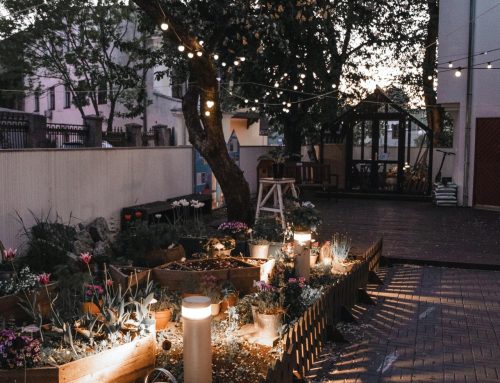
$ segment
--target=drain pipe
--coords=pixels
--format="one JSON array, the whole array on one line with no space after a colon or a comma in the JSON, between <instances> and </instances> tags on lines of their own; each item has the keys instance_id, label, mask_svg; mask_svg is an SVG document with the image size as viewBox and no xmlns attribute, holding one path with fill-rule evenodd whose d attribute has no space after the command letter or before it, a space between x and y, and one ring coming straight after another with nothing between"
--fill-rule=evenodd
<instances>
[{"instance_id":1,"label":"drain pipe","mask_svg":"<svg viewBox=\"0 0 500 383\"><path fill-rule=\"evenodd\" d=\"M469 205L469 187L470 159L472 110L473 82L473 67L474 61L473 57L475 34L475 18L476 0L470 0L469 21L468 53L467 72L467 83L466 106L465 134L464 167L463 203L464 207Z\"/></svg>"}]
</instances>

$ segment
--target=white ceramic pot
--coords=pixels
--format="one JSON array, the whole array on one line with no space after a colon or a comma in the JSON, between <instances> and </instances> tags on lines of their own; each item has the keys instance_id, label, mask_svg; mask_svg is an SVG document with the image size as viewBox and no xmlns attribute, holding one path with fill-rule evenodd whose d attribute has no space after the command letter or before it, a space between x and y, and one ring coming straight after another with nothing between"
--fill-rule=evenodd
<instances>
[{"instance_id":1,"label":"white ceramic pot","mask_svg":"<svg viewBox=\"0 0 500 383\"><path fill-rule=\"evenodd\" d=\"M283 314L274 314L270 315L257 313L257 324L256 328L259 333L259 336L263 338L273 339L279 336L279 332L281 328L283 319Z\"/></svg>"},{"instance_id":2,"label":"white ceramic pot","mask_svg":"<svg viewBox=\"0 0 500 383\"><path fill-rule=\"evenodd\" d=\"M254 258L263 259L267 259L268 257L270 244L254 244L250 243L250 257Z\"/></svg>"}]
</instances>

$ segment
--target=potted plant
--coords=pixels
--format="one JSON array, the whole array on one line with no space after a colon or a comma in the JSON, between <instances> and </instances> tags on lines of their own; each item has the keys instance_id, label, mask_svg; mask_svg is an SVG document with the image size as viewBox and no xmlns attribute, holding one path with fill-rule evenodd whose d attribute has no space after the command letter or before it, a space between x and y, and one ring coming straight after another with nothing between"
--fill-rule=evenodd
<instances>
[{"instance_id":1,"label":"potted plant","mask_svg":"<svg viewBox=\"0 0 500 383\"><path fill-rule=\"evenodd\" d=\"M243 222L239 221L228 221L220 224L217 229L221 234L225 236L229 236L235 239L236 241L235 247L231 254L236 256L242 254L246 255L248 253L247 244L247 235L249 232L249 228L247 224Z\"/></svg>"},{"instance_id":2,"label":"potted plant","mask_svg":"<svg viewBox=\"0 0 500 383\"><path fill-rule=\"evenodd\" d=\"M319 257L321 248L320 249L319 243L318 241L314 241L311 243L310 256L310 267L312 267L316 265L318 258Z\"/></svg>"},{"instance_id":3,"label":"potted plant","mask_svg":"<svg viewBox=\"0 0 500 383\"><path fill-rule=\"evenodd\" d=\"M278 337L283 323L284 307L284 296L279 288L261 281L255 283L257 291L253 297L252 306L252 313L255 327L259 334L259 337L271 339Z\"/></svg>"},{"instance_id":4,"label":"potted plant","mask_svg":"<svg viewBox=\"0 0 500 383\"><path fill-rule=\"evenodd\" d=\"M210 298L211 302L211 312L212 316L217 316L220 311L220 305L222 298L221 288L218 280L215 276L211 275L204 275L201 280L201 294Z\"/></svg>"},{"instance_id":5,"label":"potted plant","mask_svg":"<svg viewBox=\"0 0 500 383\"><path fill-rule=\"evenodd\" d=\"M285 154L283 147L273 147L268 153L263 155L258 158L258 161L270 161L272 164L272 177L275 179L282 179L284 176L285 163L289 157L289 156Z\"/></svg>"},{"instance_id":6,"label":"potted plant","mask_svg":"<svg viewBox=\"0 0 500 383\"><path fill-rule=\"evenodd\" d=\"M249 241L250 253L250 257L252 258L267 259L269 251L269 246L270 246L269 242L265 239L254 238Z\"/></svg>"},{"instance_id":7,"label":"potted plant","mask_svg":"<svg viewBox=\"0 0 500 383\"><path fill-rule=\"evenodd\" d=\"M312 233L316 232L318 227L322 222L319 212L315 209L315 205L308 201L306 201L299 205L292 208L287 214L287 218L290 225L294 233L302 232L307 233Z\"/></svg>"},{"instance_id":8,"label":"potted plant","mask_svg":"<svg viewBox=\"0 0 500 383\"><path fill-rule=\"evenodd\" d=\"M348 263L347 260L351 247L351 239L346 235L339 233L335 233L332 239L332 245L331 247L332 257L334 261L333 264L333 270L336 272L345 273L351 270L354 263Z\"/></svg>"},{"instance_id":9,"label":"potted plant","mask_svg":"<svg viewBox=\"0 0 500 383\"><path fill-rule=\"evenodd\" d=\"M94 315L98 315L100 312L100 308L103 304L102 297L104 293L103 287L97 284L87 284L84 286L83 301L81 307L82 313L88 313Z\"/></svg>"},{"instance_id":10,"label":"potted plant","mask_svg":"<svg viewBox=\"0 0 500 383\"><path fill-rule=\"evenodd\" d=\"M221 288L222 300L220 306L220 310L224 313L227 309L236 305L238 301L238 292L233 284L229 281L224 281Z\"/></svg>"},{"instance_id":11,"label":"potted plant","mask_svg":"<svg viewBox=\"0 0 500 383\"><path fill-rule=\"evenodd\" d=\"M205 205L205 203L195 200L187 201L189 200L183 198L172 202L173 214L173 218L172 225L176 228L179 239L179 243L183 246L186 256L189 257L193 254L203 252L203 245L207 239L206 226L202 218L202 209Z\"/></svg>"},{"instance_id":12,"label":"potted plant","mask_svg":"<svg viewBox=\"0 0 500 383\"><path fill-rule=\"evenodd\" d=\"M225 257L230 256L232 251L236 246L236 241L233 237L225 236L220 238L215 237L209 238L207 242L204 244L203 248L210 256L215 257Z\"/></svg>"},{"instance_id":13,"label":"potted plant","mask_svg":"<svg viewBox=\"0 0 500 383\"><path fill-rule=\"evenodd\" d=\"M175 318L175 314L180 311L180 303L181 298L178 294L166 288L160 288L155 294L156 298L152 303L149 309L152 312L156 322L156 330L164 330L173 317Z\"/></svg>"},{"instance_id":14,"label":"potted plant","mask_svg":"<svg viewBox=\"0 0 500 383\"><path fill-rule=\"evenodd\" d=\"M271 216L264 216L258 218L255 223L252 229L252 233L253 237L269 241L268 256L274 256L276 252L280 251L284 241L284 232L281 224L275 217Z\"/></svg>"}]
</instances>

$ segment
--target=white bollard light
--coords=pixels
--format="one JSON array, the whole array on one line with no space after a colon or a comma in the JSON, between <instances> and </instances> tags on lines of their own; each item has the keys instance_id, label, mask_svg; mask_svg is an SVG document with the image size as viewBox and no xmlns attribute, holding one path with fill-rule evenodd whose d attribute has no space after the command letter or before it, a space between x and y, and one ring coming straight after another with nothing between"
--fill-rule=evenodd
<instances>
[{"instance_id":1,"label":"white bollard light","mask_svg":"<svg viewBox=\"0 0 500 383\"><path fill-rule=\"evenodd\" d=\"M311 232L304 232L298 231L294 233L294 242L295 264L296 273L298 277L303 277L307 281L309 281L310 275L310 246L312 237Z\"/></svg>"},{"instance_id":2,"label":"white bollard light","mask_svg":"<svg viewBox=\"0 0 500 383\"><path fill-rule=\"evenodd\" d=\"M183 336L184 383L212 383L212 356L211 333L211 302L210 298L203 296L193 296L182 299Z\"/></svg>"}]
</instances>

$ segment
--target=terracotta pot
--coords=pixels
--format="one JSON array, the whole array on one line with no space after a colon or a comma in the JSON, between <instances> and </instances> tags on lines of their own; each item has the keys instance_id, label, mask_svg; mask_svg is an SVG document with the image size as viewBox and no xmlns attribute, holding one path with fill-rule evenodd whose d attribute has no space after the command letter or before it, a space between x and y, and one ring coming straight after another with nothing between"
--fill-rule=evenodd
<instances>
[{"instance_id":1,"label":"terracotta pot","mask_svg":"<svg viewBox=\"0 0 500 383\"><path fill-rule=\"evenodd\" d=\"M318 257L318 254L315 255L311 254L310 257L310 267L314 267L316 265Z\"/></svg>"},{"instance_id":2,"label":"terracotta pot","mask_svg":"<svg viewBox=\"0 0 500 383\"><path fill-rule=\"evenodd\" d=\"M257 318L256 329L259 333L259 337L273 339L279 336L279 333L282 325L283 319L283 314L279 313L280 314L262 314L256 312Z\"/></svg>"},{"instance_id":3,"label":"terracotta pot","mask_svg":"<svg viewBox=\"0 0 500 383\"><path fill-rule=\"evenodd\" d=\"M219 314L220 310L220 303L212 303L211 306L211 315L213 316L217 316Z\"/></svg>"},{"instance_id":4,"label":"terracotta pot","mask_svg":"<svg viewBox=\"0 0 500 383\"><path fill-rule=\"evenodd\" d=\"M172 317L172 313L171 309L165 309L167 310L156 311L152 313L154 313L154 317L156 321L156 330L162 330L166 328Z\"/></svg>"},{"instance_id":5,"label":"terracotta pot","mask_svg":"<svg viewBox=\"0 0 500 383\"><path fill-rule=\"evenodd\" d=\"M250 243L250 257L252 258L267 259L268 257L270 244L254 244Z\"/></svg>"},{"instance_id":6,"label":"terracotta pot","mask_svg":"<svg viewBox=\"0 0 500 383\"><path fill-rule=\"evenodd\" d=\"M235 294L233 294L226 297L221 301L220 305L220 309L223 313L224 312L229 308L235 306L237 306L236 305L238 301L238 296Z\"/></svg>"},{"instance_id":7,"label":"terracotta pot","mask_svg":"<svg viewBox=\"0 0 500 383\"><path fill-rule=\"evenodd\" d=\"M100 312L99 306L98 306L93 302L83 302L81 306L81 309L83 313L88 313L93 315L97 315L101 313ZM101 301L100 299L99 304L102 305L102 300Z\"/></svg>"}]
</instances>

